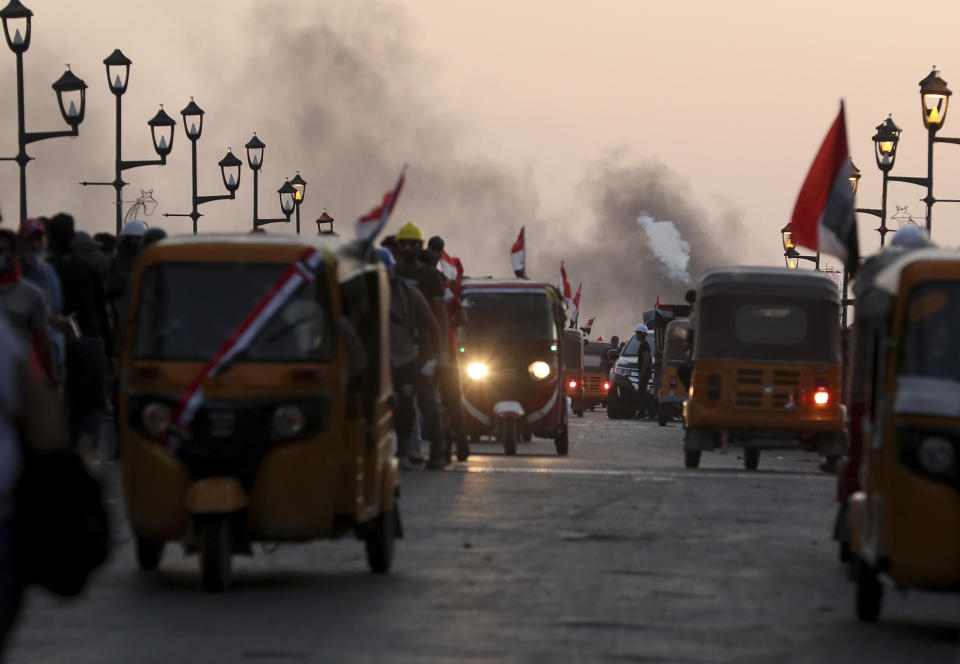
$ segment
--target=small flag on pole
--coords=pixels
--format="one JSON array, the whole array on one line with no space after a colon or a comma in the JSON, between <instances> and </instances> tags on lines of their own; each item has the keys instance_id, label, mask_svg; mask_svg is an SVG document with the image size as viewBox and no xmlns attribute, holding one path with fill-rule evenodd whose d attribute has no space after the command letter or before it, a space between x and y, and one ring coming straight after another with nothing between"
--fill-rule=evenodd
<instances>
[{"instance_id":1,"label":"small flag on pole","mask_svg":"<svg viewBox=\"0 0 960 664\"><path fill-rule=\"evenodd\" d=\"M841 259L850 273L854 273L858 266L859 255L854 196L849 182L850 166L846 132L844 106L841 101L840 110L821 146L807 175L797 199L790 224L793 241L812 250L830 254Z\"/></svg>"},{"instance_id":2,"label":"small flag on pole","mask_svg":"<svg viewBox=\"0 0 960 664\"><path fill-rule=\"evenodd\" d=\"M567 302L570 302L572 296L571 289L567 276L563 261L561 261L560 275L561 277L559 288L561 294Z\"/></svg>"},{"instance_id":3,"label":"small flag on pole","mask_svg":"<svg viewBox=\"0 0 960 664\"><path fill-rule=\"evenodd\" d=\"M582 287L582 281L578 286L577 291L571 302L571 309L569 313L571 321L570 328L575 329L576 328L579 316L579 311Z\"/></svg>"},{"instance_id":4,"label":"small flag on pole","mask_svg":"<svg viewBox=\"0 0 960 664\"><path fill-rule=\"evenodd\" d=\"M396 186L391 190L385 193L380 204L358 219L356 226L356 233L359 240L372 242L386 224L396 204L404 184L407 165L404 164Z\"/></svg>"},{"instance_id":5,"label":"small flag on pole","mask_svg":"<svg viewBox=\"0 0 960 664\"><path fill-rule=\"evenodd\" d=\"M511 261L514 274L519 278L527 278L526 273L525 250L525 227L522 227L517 239L514 244L511 250Z\"/></svg>"}]
</instances>

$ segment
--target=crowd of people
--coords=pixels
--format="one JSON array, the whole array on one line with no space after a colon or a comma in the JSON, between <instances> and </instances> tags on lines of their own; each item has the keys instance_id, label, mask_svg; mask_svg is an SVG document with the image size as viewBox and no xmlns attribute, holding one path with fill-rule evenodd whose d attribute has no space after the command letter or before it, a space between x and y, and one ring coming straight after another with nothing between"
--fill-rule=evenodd
<instances>
[{"instance_id":1,"label":"crowd of people","mask_svg":"<svg viewBox=\"0 0 960 664\"><path fill-rule=\"evenodd\" d=\"M455 298L439 265L445 246L442 238L434 236L427 242L420 227L415 222L407 222L395 234L384 238L378 251L391 276L390 345L393 384L397 400L396 410L397 454L402 469L410 469L423 465L430 469L444 469L451 461L451 443L464 450L466 444L456 349L456 328L464 319L459 299ZM422 436L429 442L429 458L421 452Z\"/></svg>"}]
</instances>

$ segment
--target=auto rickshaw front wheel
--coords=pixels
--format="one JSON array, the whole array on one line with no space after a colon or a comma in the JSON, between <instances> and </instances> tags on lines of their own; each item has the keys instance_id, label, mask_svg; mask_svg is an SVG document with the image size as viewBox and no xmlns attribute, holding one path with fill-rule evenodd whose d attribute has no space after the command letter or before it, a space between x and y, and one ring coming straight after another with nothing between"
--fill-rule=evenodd
<instances>
[{"instance_id":1,"label":"auto rickshaw front wheel","mask_svg":"<svg viewBox=\"0 0 960 664\"><path fill-rule=\"evenodd\" d=\"M233 548L231 523L226 515L204 518L200 525L200 546L201 580L203 589L208 592L220 592L226 589L230 582Z\"/></svg>"},{"instance_id":2,"label":"auto rickshaw front wheel","mask_svg":"<svg viewBox=\"0 0 960 664\"><path fill-rule=\"evenodd\" d=\"M883 587L874 568L862 561L856 561L857 568L856 609L858 619L865 622L876 622L879 618L881 612L883 593Z\"/></svg>"},{"instance_id":3,"label":"auto rickshaw front wheel","mask_svg":"<svg viewBox=\"0 0 960 664\"><path fill-rule=\"evenodd\" d=\"M517 419L512 418L506 418L503 420L502 441L505 455L515 455L517 451L517 446L519 435Z\"/></svg>"},{"instance_id":4,"label":"auto rickshaw front wheel","mask_svg":"<svg viewBox=\"0 0 960 664\"><path fill-rule=\"evenodd\" d=\"M697 449L691 450L684 450L684 464L686 468L695 469L699 467L701 455L701 450Z\"/></svg>"},{"instance_id":5,"label":"auto rickshaw front wheel","mask_svg":"<svg viewBox=\"0 0 960 664\"><path fill-rule=\"evenodd\" d=\"M384 510L374 519L364 534L364 540L367 559L371 572L378 574L386 573L390 571L392 564L399 520L399 513L396 504L393 509L388 511Z\"/></svg>"},{"instance_id":6,"label":"auto rickshaw front wheel","mask_svg":"<svg viewBox=\"0 0 960 664\"><path fill-rule=\"evenodd\" d=\"M149 571L156 570L161 562L165 543L161 541L148 538L143 538L138 536L136 539L136 556L139 569L143 571Z\"/></svg>"},{"instance_id":7,"label":"auto rickshaw front wheel","mask_svg":"<svg viewBox=\"0 0 960 664\"><path fill-rule=\"evenodd\" d=\"M567 456L569 449L569 439L567 423L564 421L559 432L555 435L555 445L558 455L563 456Z\"/></svg>"}]
</instances>

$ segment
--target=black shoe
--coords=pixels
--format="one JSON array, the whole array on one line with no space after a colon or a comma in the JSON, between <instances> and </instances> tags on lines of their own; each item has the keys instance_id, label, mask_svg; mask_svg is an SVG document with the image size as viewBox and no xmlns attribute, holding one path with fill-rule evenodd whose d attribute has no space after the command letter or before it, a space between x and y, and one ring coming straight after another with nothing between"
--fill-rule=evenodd
<instances>
[{"instance_id":1,"label":"black shoe","mask_svg":"<svg viewBox=\"0 0 960 664\"><path fill-rule=\"evenodd\" d=\"M431 456L427 461L425 467L429 470L443 470L447 468L448 463L443 456Z\"/></svg>"}]
</instances>

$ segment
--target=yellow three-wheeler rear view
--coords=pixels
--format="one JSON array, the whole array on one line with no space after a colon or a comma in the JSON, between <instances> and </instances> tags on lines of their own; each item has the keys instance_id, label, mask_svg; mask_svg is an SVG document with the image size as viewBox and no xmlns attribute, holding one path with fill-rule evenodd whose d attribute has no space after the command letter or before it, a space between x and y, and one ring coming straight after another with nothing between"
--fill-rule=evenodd
<instances>
[{"instance_id":1,"label":"yellow three-wheeler rear view","mask_svg":"<svg viewBox=\"0 0 960 664\"><path fill-rule=\"evenodd\" d=\"M170 239L147 248L138 263L132 280L121 360L117 409L127 513L141 569L157 568L166 542L181 541L186 551L200 553L203 587L217 591L229 584L232 553L251 553L250 543L298 541L354 533L365 541L371 570L388 571L400 525L396 502L398 471L391 453L392 421L388 339L388 280L382 266L357 259L339 239L260 235Z\"/></svg>"},{"instance_id":2,"label":"yellow three-wheeler rear view","mask_svg":"<svg viewBox=\"0 0 960 664\"><path fill-rule=\"evenodd\" d=\"M702 277L698 291L694 363L689 396L683 407L685 431L685 466L697 468L703 450L711 450L728 444L743 446L745 468L756 469L762 449L795 448L815 450L831 458L844 453L846 408L840 403L842 382L839 292L834 282L821 273L762 267L733 267L709 269Z\"/></svg>"},{"instance_id":3,"label":"yellow three-wheeler rear view","mask_svg":"<svg viewBox=\"0 0 960 664\"><path fill-rule=\"evenodd\" d=\"M848 497L849 541L857 583L856 606L859 619L873 622L880 616L884 580L902 589L959 591L960 587L960 391L960 251L917 248L890 262L892 251L884 252L882 268L856 288L858 341L871 359L854 378L863 382L858 389L866 394L860 473L861 489Z\"/></svg>"}]
</instances>

